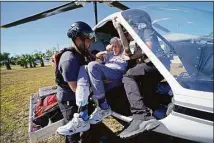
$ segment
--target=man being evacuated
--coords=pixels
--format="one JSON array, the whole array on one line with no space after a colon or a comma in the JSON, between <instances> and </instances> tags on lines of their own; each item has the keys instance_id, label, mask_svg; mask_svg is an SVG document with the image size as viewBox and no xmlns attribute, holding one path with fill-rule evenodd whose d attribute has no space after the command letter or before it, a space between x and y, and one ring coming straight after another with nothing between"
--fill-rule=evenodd
<instances>
[{"instance_id":1,"label":"man being evacuated","mask_svg":"<svg viewBox=\"0 0 214 143\"><path fill-rule=\"evenodd\" d=\"M80 68L77 82L76 97L76 103L79 108L79 113L75 113L73 119L69 123L64 126L57 128L57 132L62 135L71 135L79 132L83 132L89 130L91 124L96 124L101 121L106 117L111 115L111 109L108 104L105 97L105 86L104 82L109 81L112 86L115 81L122 81L123 74L126 72L127 62L123 58L122 54L123 52L123 48L120 39L116 37L111 39L110 43L112 47L112 52L109 46L106 48L110 51L101 52L96 55L99 61L90 62L87 67L83 66ZM90 93L89 89L91 85L93 93L93 97L98 101L98 106L92 114L88 117L88 98Z\"/></svg>"},{"instance_id":2,"label":"man being evacuated","mask_svg":"<svg viewBox=\"0 0 214 143\"><path fill-rule=\"evenodd\" d=\"M143 55L140 47L135 47L136 51L132 55L131 53L129 43L132 39L129 34L125 36L121 26L115 18L113 24L117 31L120 37L122 45L125 49L126 55L129 55L131 61L135 61L135 64L131 66L123 77L122 81L123 81L126 94L130 104L130 110L133 115L133 119L130 124L120 135L121 138L128 138L147 130L153 129L160 125L160 123L152 114L152 110L157 109L159 105L158 101L155 96L156 96L155 89L157 85L163 78L162 76L150 60L146 57L144 53ZM147 26L141 31L144 36L143 40L147 46L154 53L158 53L159 59L163 59L169 64L167 60L165 60L164 51L160 47L157 36L156 36L151 24L151 19L149 15L145 12L144 17L144 22Z\"/></svg>"}]
</instances>

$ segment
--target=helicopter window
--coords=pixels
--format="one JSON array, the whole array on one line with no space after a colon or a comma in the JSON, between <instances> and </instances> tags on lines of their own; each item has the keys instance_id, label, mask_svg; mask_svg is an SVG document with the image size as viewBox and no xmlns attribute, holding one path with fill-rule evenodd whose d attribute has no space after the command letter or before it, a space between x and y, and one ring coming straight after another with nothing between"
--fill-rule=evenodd
<instances>
[{"instance_id":1,"label":"helicopter window","mask_svg":"<svg viewBox=\"0 0 214 143\"><path fill-rule=\"evenodd\" d=\"M91 44L89 50L93 53L97 53L97 52L105 50L105 46L101 40L97 38L96 37L96 41L92 43Z\"/></svg>"},{"instance_id":2,"label":"helicopter window","mask_svg":"<svg viewBox=\"0 0 214 143\"><path fill-rule=\"evenodd\" d=\"M152 47L152 51L169 72L173 75L180 85L184 87L184 88L202 91L214 92L213 91L213 41L210 35L206 36L192 35L188 33L190 31L186 31L182 33L175 33L169 32L165 35L155 32L156 36L158 37L158 41L154 49ZM144 22L143 16L145 16L143 12L138 10L132 10L128 11L122 12L122 15L127 22L143 41L144 37L144 33L141 28L145 26L141 24Z\"/></svg>"},{"instance_id":3,"label":"helicopter window","mask_svg":"<svg viewBox=\"0 0 214 143\"><path fill-rule=\"evenodd\" d=\"M206 44L198 42L186 41L176 41L170 42L173 48L169 47L166 43L159 39L159 44L160 42L161 47L167 55L171 62L170 66L170 70L169 70L172 75L175 76L177 81L184 87L190 89L204 91L212 92L213 90L213 48L213 44Z\"/></svg>"},{"instance_id":4,"label":"helicopter window","mask_svg":"<svg viewBox=\"0 0 214 143\"><path fill-rule=\"evenodd\" d=\"M90 49L95 50L93 49L100 51L104 51L106 46L110 43L111 38L115 37L116 35L118 38L118 34L116 30L113 25L112 21L109 21L105 23L96 29L95 28L96 38L96 42L94 43L102 43L103 46L100 48L98 49L94 47L96 46L92 46L92 48Z\"/></svg>"},{"instance_id":5,"label":"helicopter window","mask_svg":"<svg viewBox=\"0 0 214 143\"><path fill-rule=\"evenodd\" d=\"M94 43L91 44L90 50L93 54L94 51L95 53L100 51L104 51L106 46L109 44L110 40L113 36L117 35L116 30L115 30L111 21L109 21L103 24L99 27L96 29L95 30L95 35L96 35L95 39L96 39Z\"/></svg>"},{"instance_id":6,"label":"helicopter window","mask_svg":"<svg viewBox=\"0 0 214 143\"><path fill-rule=\"evenodd\" d=\"M102 40L102 42L106 47L108 45L110 40L112 36L110 34L99 32L96 33L97 40L98 38L101 42Z\"/></svg>"},{"instance_id":7,"label":"helicopter window","mask_svg":"<svg viewBox=\"0 0 214 143\"><path fill-rule=\"evenodd\" d=\"M95 32L96 33L103 33L108 34L112 37L116 37L114 36L118 37L119 36L116 30L113 25L112 21L109 21L107 22L102 26L96 29Z\"/></svg>"}]
</instances>

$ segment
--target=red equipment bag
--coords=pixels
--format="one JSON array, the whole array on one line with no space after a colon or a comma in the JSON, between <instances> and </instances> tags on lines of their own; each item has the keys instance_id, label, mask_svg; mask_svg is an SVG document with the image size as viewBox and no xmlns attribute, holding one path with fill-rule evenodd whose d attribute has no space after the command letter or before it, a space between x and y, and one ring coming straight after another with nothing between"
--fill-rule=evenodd
<instances>
[{"instance_id":1,"label":"red equipment bag","mask_svg":"<svg viewBox=\"0 0 214 143\"><path fill-rule=\"evenodd\" d=\"M43 127L47 125L49 123L49 119L52 121L50 122L54 122L58 121L63 118L62 114L59 108L57 101L56 94L52 94L42 98L40 98L36 105L34 114L33 118L33 122L37 125L39 125Z\"/></svg>"}]
</instances>

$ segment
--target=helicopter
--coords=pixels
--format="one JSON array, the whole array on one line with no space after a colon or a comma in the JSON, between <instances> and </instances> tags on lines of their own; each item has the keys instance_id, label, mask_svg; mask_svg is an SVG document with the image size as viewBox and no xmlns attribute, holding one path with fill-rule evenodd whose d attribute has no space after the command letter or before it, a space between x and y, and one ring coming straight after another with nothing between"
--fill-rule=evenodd
<instances>
[{"instance_id":1,"label":"helicopter","mask_svg":"<svg viewBox=\"0 0 214 143\"><path fill-rule=\"evenodd\" d=\"M193 9L169 6L146 6L141 9L132 9L116 1L98 1L114 7L118 8L122 11L111 14L99 22L97 18L97 2L93 0L95 19L95 26L93 29L99 39L105 47L105 42L118 35L112 24L112 20L117 18L117 20L132 37L137 44L161 73L164 79L157 88L157 94L167 99L160 104L167 109L163 111L165 116L161 117L156 116L161 123L162 124L152 131L168 135L186 139L199 142L213 142L213 35L212 31L213 19L212 21L213 14L209 14ZM163 49L171 63L170 67L168 67L158 58L157 54L151 51L142 40L143 35L142 30L144 26L142 10L147 12L152 17L152 24L157 34L158 39L162 49ZM7 28L22 24L71 10L83 7L85 3L89 3L91 1L74 1L60 6L38 14L1 26L3 28ZM111 95L107 98L113 111L112 116L126 122L130 122L132 119L129 112L129 107L125 95L120 92L120 94ZM54 132L63 122L61 121L52 124L36 132L31 132L32 121L30 120L29 128L30 136L32 142L48 136ZM161 94L160 87L163 87L165 92ZM34 98L31 98L30 108L33 108L32 103ZM199 17L190 17L194 14L199 14ZM207 21L206 23L202 23L203 19ZM117 104L118 100L120 100L120 105ZM32 115L32 111L30 111L30 116ZM194 22L195 26L192 25Z\"/></svg>"}]
</instances>

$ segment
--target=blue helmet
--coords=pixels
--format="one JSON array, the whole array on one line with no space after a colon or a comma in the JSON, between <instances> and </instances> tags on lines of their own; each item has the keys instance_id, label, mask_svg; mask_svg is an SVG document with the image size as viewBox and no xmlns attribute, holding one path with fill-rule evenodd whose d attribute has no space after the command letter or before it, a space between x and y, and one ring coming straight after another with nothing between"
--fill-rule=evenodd
<instances>
[{"instance_id":1,"label":"blue helmet","mask_svg":"<svg viewBox=\"0 0 214 143\"><path fill-rule=\"evenodd\" d=\"M84 22L80 21L78 21L72 24L70 29L68 30L67 35L67 36L73 40L77 37L86 38L93 39L94 37L94 33L92 29L89 25Z\"/></svg>"}]
</instances>

